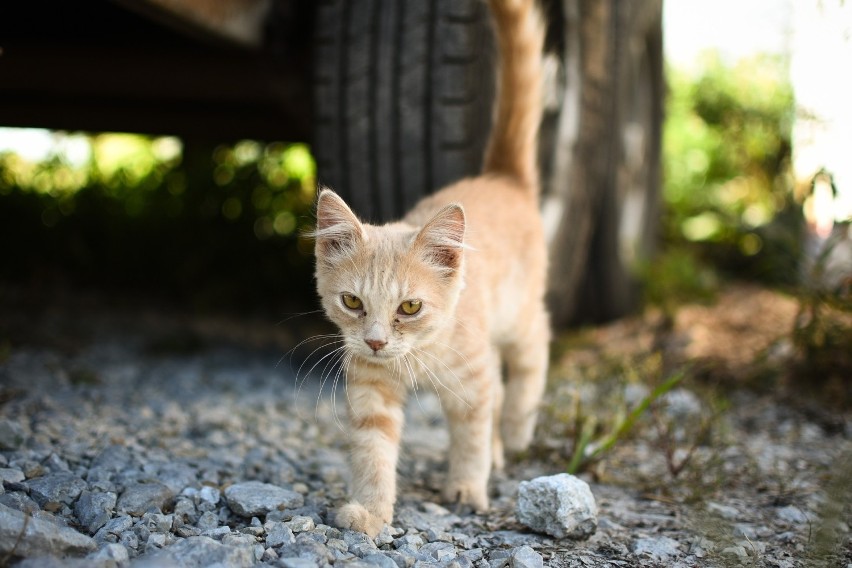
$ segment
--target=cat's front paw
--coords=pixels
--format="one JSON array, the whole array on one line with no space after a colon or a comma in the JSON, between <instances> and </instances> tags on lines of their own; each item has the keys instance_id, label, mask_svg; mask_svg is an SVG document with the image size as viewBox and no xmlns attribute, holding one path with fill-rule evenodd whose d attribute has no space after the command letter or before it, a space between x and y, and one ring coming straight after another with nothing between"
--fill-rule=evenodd
<instances>
[{"instance_id":1,"label":"cat's front paw","mask_svg":"<svg viewBox=\"0 0 852 568\"><path fill-rule=\"evenodd\" d=\"M348 529L365 533L371 537L375 538L387 522L378 516L371 513L361 504L356 501L354 501L345 505L338 510L336 517L336 523L339 528Z\"/></svg>"},{"instance_id":2,"label":"cat's front paw","mask_svg":"<svg viewBox=\"0 0 852 568\"><path fill-rule=\"evenodd\" d=\"M470 481L449 481L443 491L443 497L446 502L451 503L456 503L462 505L469 505L478 513L482 513L487 511L489 507L489 502L487 494L487 484Z\"/></svg>"}]
</instances>

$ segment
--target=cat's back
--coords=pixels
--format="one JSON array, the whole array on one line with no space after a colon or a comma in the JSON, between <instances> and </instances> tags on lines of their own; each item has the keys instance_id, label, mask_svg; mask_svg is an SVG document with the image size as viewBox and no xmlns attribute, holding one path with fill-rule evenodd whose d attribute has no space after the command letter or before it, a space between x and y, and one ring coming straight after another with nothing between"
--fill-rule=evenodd
<instances>
[{"instance_id":1,"label":"cat's back","mask_svg":"<svg viewBox=\"0 0 852 568\"><path fill-rule=\"evenodd\" d=\"M499 336L509 332L526 311L540 309L546 287L547 253L537 198L517 185L511 178L499 176L481 176L462 180L421 201L405 218L406 223L421 227L434 213L450 203L461 204L465 213L465 288L462 293L462 305L478 310L489 306L496 309L491 318L492 333Z\"/></svg>"},{"instance_id":2,"label":"cat's back","mask_svg":"<svg viewBox=\"0 0 852 568\"><path fill-rule=\"evenodd\" d=\"M464 208L466 222L465 243L474 252L501 252L503 257L515 250L525 255L544 248L544 242L537 197L521 190L510 178L499 176L481 176L461 180L422 200L403 220L414 226L421 226L443 207L452 203L460 204ZM472 253L468 258L478 256Z\"/></svg>"}]
</instances>

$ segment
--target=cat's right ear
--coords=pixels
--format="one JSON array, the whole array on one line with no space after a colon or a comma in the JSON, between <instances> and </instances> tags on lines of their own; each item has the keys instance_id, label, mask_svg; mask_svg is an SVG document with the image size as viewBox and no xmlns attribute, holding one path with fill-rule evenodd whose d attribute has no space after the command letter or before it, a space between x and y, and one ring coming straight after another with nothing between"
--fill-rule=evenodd
<instances>
[{"instance_id":1,"label":"cat's right ear","mask_svg":"<svg viewBox=\"0 0 852 568\"><path fill-rule=\"evenodd\" d=\"M314 235L316 242L315 251L317 255L330 255L351 249L365 238L363 226L357 217L340 197L334 192L327 188L321 188L319 194L317 202L317 226Z\"/></svg>"}]
</instances>

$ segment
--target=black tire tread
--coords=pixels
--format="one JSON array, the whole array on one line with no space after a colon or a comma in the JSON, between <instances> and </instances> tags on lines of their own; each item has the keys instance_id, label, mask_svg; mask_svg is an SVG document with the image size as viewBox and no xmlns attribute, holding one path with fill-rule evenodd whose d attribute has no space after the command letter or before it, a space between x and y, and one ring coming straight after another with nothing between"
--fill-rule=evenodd
<instances>
[{"instance_id":1,"label":"black tire tread","mask_svg":"<svg viewBox=\"0 0 852 568\"><path fill-rule=\"evenodd\" d=\"M315 134L312 148L317 159L319 182L338 191L361 217L378 223L399 217L425 195L450 182L479 171L490 122L494 85L494 59L489 18L486 3L476 0L325 0L318 3L315 36Z\"/></svg>"}]
</instances>

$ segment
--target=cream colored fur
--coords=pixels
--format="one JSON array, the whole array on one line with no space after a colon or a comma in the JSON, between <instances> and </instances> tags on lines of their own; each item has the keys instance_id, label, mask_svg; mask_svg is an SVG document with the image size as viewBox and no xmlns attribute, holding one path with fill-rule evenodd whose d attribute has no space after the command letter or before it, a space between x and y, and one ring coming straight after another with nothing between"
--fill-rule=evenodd
<instances>
[{"instance_id":1,"label":"cream colored fur","mask_svg":"<svg viewBox=\"0 0 852 568\"><path fill-rule=\"evenodd\" d=\"M541 56L544 31L534 0L490 0L501 57L495 123L480 176L460 181L421 201L401 222L380 226L362 224L341 199L330 190L322 190L318 198L316 244L318 290L326 315L338 326L345 344L345 367L350 413L352 500L337 512L337 525L375 535L392 520L396 491L396 469L403 419L403 407L409 387L434 387L440 398L450 429L449 471L443 498L485 510L488 506L487 484L491 468L503 466L503 450L521 451L530 443L544 386L548 356L549 328L545 307L546 253L538 208L536 141L541 112ZM421 307L413 316L403 312L402 303L416 299ZM501 379L504 364L508 375Z\"/></svg>"}]
</instances>

